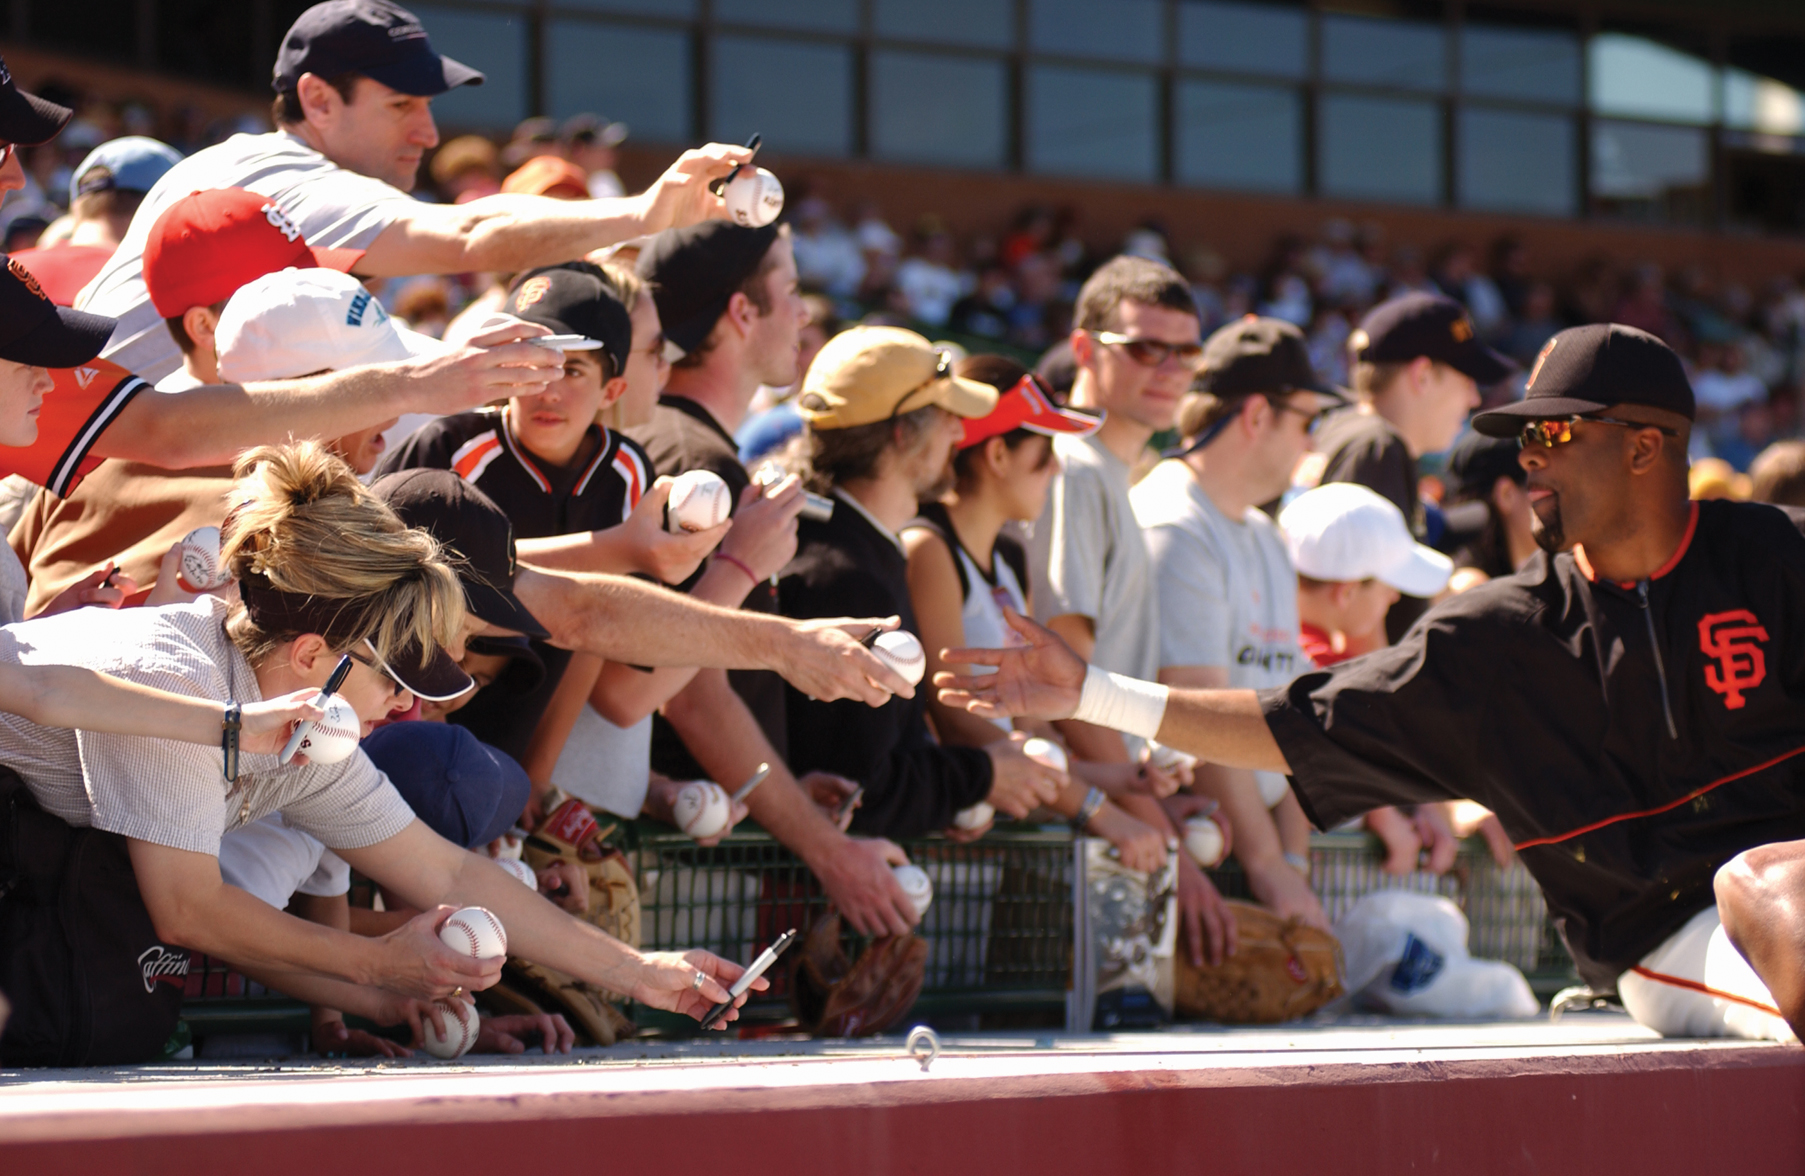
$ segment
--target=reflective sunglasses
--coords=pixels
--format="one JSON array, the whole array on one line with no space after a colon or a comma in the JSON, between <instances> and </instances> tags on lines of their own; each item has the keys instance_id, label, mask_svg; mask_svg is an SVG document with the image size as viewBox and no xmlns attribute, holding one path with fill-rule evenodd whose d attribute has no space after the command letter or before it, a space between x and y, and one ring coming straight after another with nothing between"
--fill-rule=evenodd
<instances>
[{"instance_id":1,"label":"reflective sunglasses","mask_svg":"<svg viewBox=\"0 0 1805 1176\"><path fill-rule=\"evenodd\" d=\"M1655 428L1665 436L1678 437L1677 431L1657 425L1602 416L1573 415L1564 417L1546 418L1530 421L1523 426L1518 437L1520 447L1526 448L1537 443L1548 450L1572 441L1572 427L1579 421L1602 423L1632 429Z\"/></svg>"},{"instance_id":2,"label":"reflective sunglasses","mask_svg":"<svg viewBox=\"0 0 1805 1176\"><path fill-rule=\"evenodd\" d=\"M1204 358L1204 346L1200 341L1177 344L1134 337L1114 332L1101 331L1092 333L1100 343L1121 348L1135 362L1146 367L1158 367L1174 357L1183 366L1192 371L1201 370Z\"/></svg>"}]
</instances>

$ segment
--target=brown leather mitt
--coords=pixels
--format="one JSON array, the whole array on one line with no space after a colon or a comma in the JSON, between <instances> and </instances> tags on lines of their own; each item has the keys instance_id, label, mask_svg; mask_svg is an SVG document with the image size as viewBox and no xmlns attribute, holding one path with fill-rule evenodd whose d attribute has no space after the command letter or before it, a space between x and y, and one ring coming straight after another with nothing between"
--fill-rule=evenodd
<instances>
[{"instance_id":1,"label":"brown leather mitt","mask_svg":"<svg viewBox=\"0 0 1805 1176\"><path fill-rule=\"evenodd\" d=\"M1251 903L1229 900L1237 928L1237 950L1218 966L1193 967L1182 944L1175 957L1175 1007L1179 1018L1234 1024L1281 1022L1305 1015L1343 994L1341 948L1334 936L1293 919L1282 919L1265 908Z\"/></svg>"},{"instance_id":2,"label":"brown leather mitt","mask_svg":"<svg viewBox=\"0 0 1805 1176\"><path fill-rule=\"evenodd\" d=\"M872 941L856 961L849 961L842 944L842 924L838 912L831 910L811 926L791 968L790 1002L804 1029L815 1036L836 1037L874 1036L885 1031L906 1015L918 996L924 982L928 943L917 935L886 936Z\"/></svg>"},{"instance_id":3,"label":"brown leather mitt","mask_svg":"<svg viewBox=\"0 0 1805 1176\"><path fill-rule=\"evenodd\" d=\"M612 994L559 970L517 958L510 958L504 967L503 980L478 996L485 1009L501 1014L562 1012L577 1032L594 1044L606 1046L637 1032L637 1026L609 1001Z\"/></svg>"},{"instance_id":4,"label":"brown leather mitt","mask_svg":"<svg viewBox=\"0 0 1805 1176\"><path fill-rule=\"evenodd\" d=\"M588 910L578 916L633 947L640 946L641 906L634 875L621 851L600 841L601 831L593 815L581 801L571 797L558 806L526 841L522 857L536 872L559 860L575 863L589 879Z\"/></svg>"}]
</instances>

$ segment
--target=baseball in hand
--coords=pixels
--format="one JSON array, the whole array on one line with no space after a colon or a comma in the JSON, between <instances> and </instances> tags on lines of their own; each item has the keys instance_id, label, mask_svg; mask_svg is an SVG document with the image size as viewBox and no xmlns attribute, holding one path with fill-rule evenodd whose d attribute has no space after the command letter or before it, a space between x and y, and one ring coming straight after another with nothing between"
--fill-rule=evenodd
<instances>
[{"instance_id":1,"label":"baseball in hand","mask_svg":"<svg viewBox=\"0 0 1805 1176\"><path fill-rule=\"evenodd\" d=\"M1197 757L1172 747L1150 740L1146 743L1146 762L1159 769L1169 772L1181 769L1194 769L1198 762Z\"/></svg>"},{"instance_id":2,"label":"baseball in hand","mask_svg":"<svg viewBox=\"0 0 1805 1176\"><path fill-rule=\"evenodd\" d=\"M203 526L188 533L180 542L178 584L184 591L199 593L223 587L232 577L222 566L221 553L221 538L219 528L214 526Z\"/></svg>"},{"instance_id":3,"label":"baseball in hand","mask_svg":"<svg viewBox=\"0 0 1805 1176\"><path fill-rule=\"evenodd\" d=\"M1022 753L1028 758L1050 769L1063 773L1069 772L1068 759L1064 750L1057 744L1043 738L1036 737L1026 740L1022 745Z\"/></svg>"},{"instance_id":4,"label":"baseball in hand","mask_svg":"<svg viewBox=\"0 0 1805 1176\"><path fill-rule=\"evenodd\" d=\"M422 1048L434 1057L444 1060L454 1059L469 1051L477 1041L480 1031L479 1017L473 1004L461 999L456 998L439 1002L446 1024L447 1036L439 1036L431 1019L427 1018L422 1021Z\"/></svg>"},{"instance_id":5,"label":"baseball in hand","mask_svg":"<svg viewBox=\"0 0 1805 1176\"><path fill-rule=\"evenodd\" d=\"M756 228L769 224L780 215L784 207L784 193L782 185L774 174L761 167L741 166L726 185L723 197L730 218L738 225Z\"/></svg>"},{"instance_id":6,"label":"baseball in hand","mask_svg":"<svg viewBox=\"0 0 1805 1176\"><path fill-rule=\"evenodd\" d=\"M995 809L985 801L979 803L958 811L953 818L954 827L963 830L973 830L981 828L994 819Z\"/></svg>"},{"instance_id":7,"label":"baseball in hand","mask_svg":"<svg viewBox=\"0 0 1805 1176\"><path fill-rule=\"evenodd\" d=\"M450 916L440 929L439 936L450 950L482 961L507 955L507 938L505 930L497 917L485 908L473 906L460 909Z\"/></svg>"},{"instance_id":8,"label":"baseball in hand","mask_svg":"<svg viewBox=\"0 0 1805 1176\"><path fill-rule=\"evenodd\" d=\"M731 800L720 786L710 781L690 781L680 789L673 804L673 814L678 827L685 833L697 839L713 837L727 828L731 815Z\"/></svg>"},{"instance_id":9,"label":"baseball in hand","mask_svg":"<svg viewBox=\"0 0 1805 1176\"><path fill-rule=\"evenodd\" d=\"M1210 868L1219 864L1224 856L1224 838L1218 823L1208 817L1195 816L1186 820L1184 827L1184 844L1187 851L1200 867Z\"/></svg>"},{"instance_id":10,"label":"baseball in hand","mask_svg":"<svg viewBox=\"0 0 1805 1176\"><path fill-rule=\"evenodd\" d=\"M892 866L892 872L899 885L915 907L918 917L924 917L933 900L933 886L927 874L919 867L912 864Z\"/></svg>"},{"instance_id":11,"label":"baseball in hand","mask_svg":"<svg viewBox=\"0 0 1805 1176\"><path fill-rule=\"evenodd\" d=\"M925 653L919 639L913 634L905 630L893 630L880 633L873 642L871 651L912 685L919 684L924 675L926 667Z\"/></svg>"},{"instance_id":12,"label":"baseball in hand","mask_svg":"<svg viewBox=\"0 0 1805 1176\"><path fill-rule=\"evenodd\" d=\"M335 693L322 701L316 698L316 704L321 705L325 713L321 719L314 722L296 750L314 764L335 764L349 757L358 747L362 734L362 722L347 700Z\"/></svg>"},{"instance_id":13,"label":"baseball in hand","mask_svg":"<svg viewBox=\"0 0 1805 1176\"><path fill-rule=\"evenodd\" d=\"M537 892L538 888L538 880L535 871L526 863L522 860L517 858L494 859L496 865L531 889Z\"/></svg>"},{"instance_id":14,"label":"baseball in hand","mask_svg":"<svg viewBox=\"0 0 1805 1176\"><path fill-rule=\"evenodd\" d=\"M674 478L667 505L667 529L672 533L696 532L716 527L727 520L731 506L731 496L727 485L718 475L706 470L691 470Z\"/></svg>"}]
</instances>

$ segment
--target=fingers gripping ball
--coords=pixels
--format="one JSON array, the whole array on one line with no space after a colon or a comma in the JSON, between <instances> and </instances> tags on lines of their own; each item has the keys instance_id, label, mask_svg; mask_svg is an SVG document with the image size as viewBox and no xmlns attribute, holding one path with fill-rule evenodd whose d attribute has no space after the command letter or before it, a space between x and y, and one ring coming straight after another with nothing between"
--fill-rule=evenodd
<instances>
[{"instance_id":1,"label":"fingers gripping ball","mask_svg":"<svg viewBox=\"0 0 1805 1176\"><path fill-rule=\"evenodd\" d=\"M496 865L531 889L537 892L538 884L537 876L531 867L521 860L516 858L494 859Z\"/></svg>"},{"instance_id":2,"label":"fingers gripping ball","mask_svg":"<svg viewBox=\"0 0 1805 1176\"><path fill-rule=\"evenodd\" d=\"M923 678L926 667L925 653L918 638L905 630L895 630L882 633L872 642L872 652L912 685L918 684Z\"/></svg>"},{"instance_id":3,"label":"fingers gripping ball","mask_svg":"<svg viewBox=\"0 0 1805 1176\"><path fill-rule=\"evenodd\" d=\"M958 811L954 816L953 823L956 828L963 830L973 830L981 828L994 819L995 809L985 801Z\"/></svg>"},{"instance_id":4,"label":"fingers gripping ball","mask_svg":"<svg viewBox=\"0 0 1805 1176\"><path fill-rule=\"evenodd\" d=\"M671 486L667 507L667 530L675 534L706 530L724 523L730 514L731 496L727 485L718 475L706 470L692 470L678 476Z\"/></svg>"},{"instance_id":5,"label":"fingers gripping ball","mask_svg":"<svg viewBox=\"0 0 1805 1176\"><path fill-rule=\"evenodd\" d=\"M440 1037L431 1019L425 1019L422 1024L422 1048L434 1057L444 1060L454 1059L468 1052L477 1041L480 1031L479 1017L473 1004L461 999L452 999L440 1002L446 1024L447 1036Z\"/></svg>"},{"instance_id":6,"label":"fingers gripping ball","mask_svg":"<svg viewBox=\"0 0 1805 1176\"><path fill-rule=\"evenodd\" d=\"M912 864L892 866L892 873L899 885L915 907L918 917L924 917L932 902L933 896L933 887L930 879L924 870Z\"/></svg>"},{"instance_id":7,"label":"fingers gripping ball","mask_svg":"<svg viewBox=\"0 0 1805 1176\"><path fill-rule=\"evenodd\" d=\"M1200 867L1210 868L1219 864L1224 856L1224 840L1220 826L1208 817L1190 817L1184 824L1184 844L1187 851Z\"/></svg>"},{"instance_id":8,"label":"fingers gripping ball","mask_svg":"<svg viewBox=\"0 0 1805 1176\"><path fill-rule=\"evenodd\" d=\"M784 189L774 174L764 168L741 166L726 185L723 196L729 215L736 224L746 227L762 227L777 219L784 207Z\"/></svg>"},{"instance_id":9,"label":"fingers gripping ball","mask_svg":"<svg viewBox=\"0 0 1805 1176\"><path fill-rule=\"evenodd\" d=\"M1146 761L1155 767L1168 772L1196 768L1198 761L1197 757L1172 747L1150 740L1146 744Z\"/></svg>"},{"instance_id":10,"label":"fingers gripping ball","mask_svg":"<svg viewBox=\"0 0 1805 1176\"><path fill-rule=\"evenodd\" d=\"M450 916L440 929L439 938L455 953L479 960L486 960L505 956L507 952L507 938L505 930L497 917L485 908L473 906L460 909Z\"/></svg>"},{"instance_id":11,"label":"fingers gripping ball","mask_svg":"<svg viewBox=\"0 0 1805 1176\"><path fill-rule=\"evenodd\" d=\"M230 573L222 566L220 530L217 526L206 526L194 529L180 543L178 584L186 591L199 593L219 588L231 580Z\"/></svg>"},{"instance_id":12,"label":"fingers gripping ball","mask_svg":"<svg viewBox=\"0 0 1805 1176\"><path fill-rule=\"evenodd\" d=\"M730 800L725 791L717 784L707 781L691 781L680 788L673 805L674 816L679 829L698 840L714 836L727 828L731 814Z\"/></svg>"},{"instance_id":13,"label":"fingers gripping ball","mask_svg":"<svg viewBox=\"0 0 1805 1176\"><path fill-rule=\"evenodd\" d=\"M312 764L335 764L349 757L357 749L362 733L361 721L347 700L335 693L320 703L325 713L312 727L302 741L298 749Z\"/></svg>"},{"instance_id":14,"label":"fingers gripping ball","mask_svg":"<svg viewBox=\"0 0 1805 1176\"><path fill-rule=\"evenodd\" d=\"M1063 773L1068 772L1069 768L1068 759L1064 750L1058 745L1046 739L1037 737L1026 740L1022 745L1022 752L1027 758L1048 768Z\"/></svg>"}]
</instances>

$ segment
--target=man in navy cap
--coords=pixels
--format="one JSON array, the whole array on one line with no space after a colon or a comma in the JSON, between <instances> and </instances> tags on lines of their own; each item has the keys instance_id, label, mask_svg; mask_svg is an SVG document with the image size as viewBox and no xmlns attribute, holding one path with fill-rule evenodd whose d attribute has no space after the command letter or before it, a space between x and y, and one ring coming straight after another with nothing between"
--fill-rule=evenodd
<instances>
[{"instance_id":1,"label":"man in navy cap","mask_svg":"<svg viewBox=\"0 0 1805 1176\"><path fill-rule=\"evenodd\" d=\"M501 194L459 205L433 205L409 197L422 157L440 142L430 107L432 98L453 88L483 82L481 72L437 53L417 17L387 0L329 0L306 9L284 36L273 73L275 132L237 136L182 161L151 191L116 255L86 292L83 308L122 320L105 357L156 382L182 362L145 290L142 260L151 225L167 206L197 190L242 186L269 198L292 218L292 228L315 247L365 250L355 272L362 276L400 276L431 273L513 272L575 260L599 247L724 214L724 204L707 186L751 157L744 148L715 144L685 154L643 194L627 198L574 201Z\"/></svg>"},{"instance_id":2,"label":"man in navy cap","mask_svg":"<svg viewBox=\"0 0 1805 1176\"><path fill-rule=\"evenodd\" d=\"M1480 433L1519 438L1539 554L1524 571L1481 585L1433 607L1399 644L1262 691L1169 689L1089 670L1051 634L1023 622L1022 650L949 652L946 661L1000 666L999 673L942 690L941 700L989 715L1100 719L1226 766L1283 772L1315 825L1328 828L1378 806L1472 798L1493 811L1541 888L1583 979L1594 993L1615 991L1635 1018L1665 1035L1791 1039L1805 1024L1805 679L1805 510L1750 503L1688 501L1686 446L1696 408L1681 360L1656 337L1619 324L1563 330L1540 353L1522 401L1477 416Z\"/></svg>"}]
</instances>

